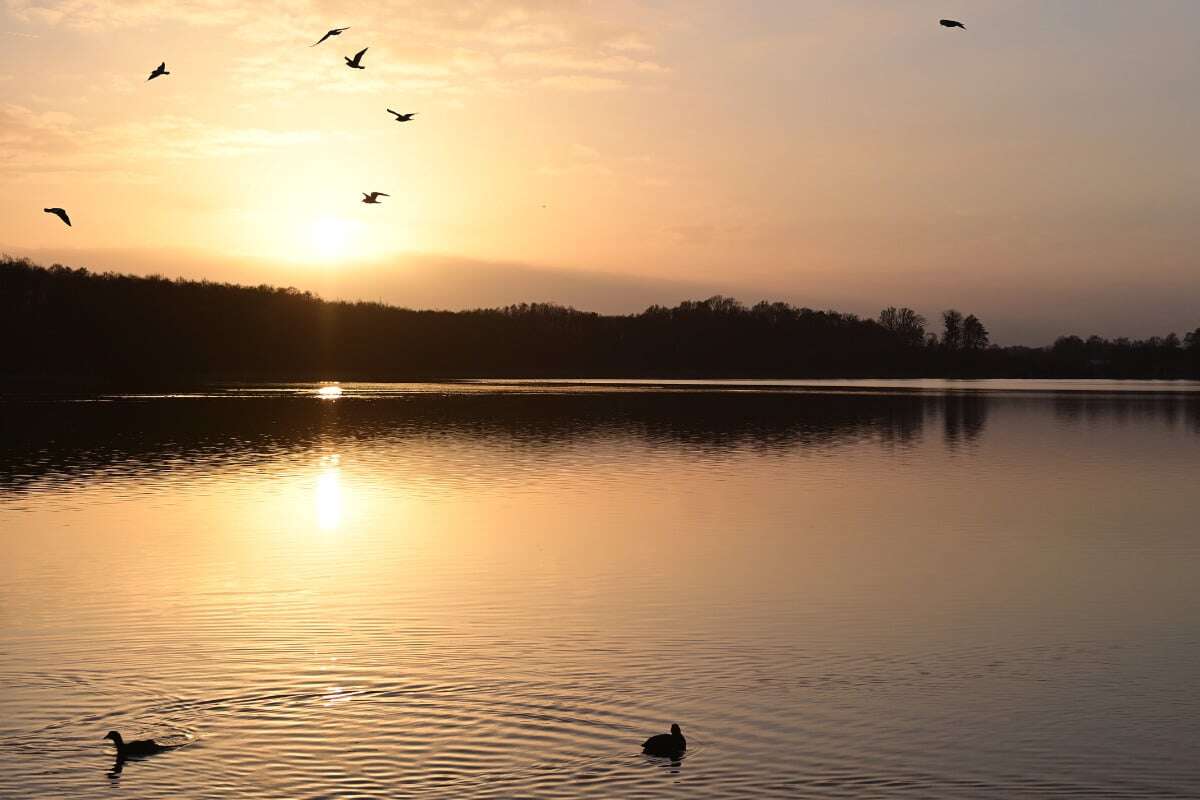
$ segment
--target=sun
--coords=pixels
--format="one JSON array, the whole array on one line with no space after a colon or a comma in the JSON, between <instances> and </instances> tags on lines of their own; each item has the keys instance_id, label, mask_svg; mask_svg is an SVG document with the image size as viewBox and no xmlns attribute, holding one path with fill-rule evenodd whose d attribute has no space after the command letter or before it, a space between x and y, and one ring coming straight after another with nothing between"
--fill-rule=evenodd
<instances>
[{"instance_id":1,"label":"sun","mask_svg":"<svg viewBox=\"0 0 1200 800\"><path fill-rule=\"evenodd\" d=\"M352 222L338 217L324 216L314 220L309 227L309 235L312 255L322 259L331 259L347 255L348 251L352 248L355 231L355 226Z\"/></svg>"}]
</instances>

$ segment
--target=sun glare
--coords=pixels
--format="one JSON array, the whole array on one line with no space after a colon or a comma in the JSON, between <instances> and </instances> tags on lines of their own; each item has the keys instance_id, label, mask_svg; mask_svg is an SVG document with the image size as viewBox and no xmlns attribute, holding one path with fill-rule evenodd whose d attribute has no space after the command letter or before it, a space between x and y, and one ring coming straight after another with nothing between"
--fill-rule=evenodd
<instances>
[{"instance_id":1,"label":"sun glare","mask_svg":"<svg viewBox=\"0 0 1200 800\"><path fill-rule=\"evenodd\" d=\"M346 255L348 249L352 246L356 226L351 221L337 217L326 216L317 219L310 224L309 235L312 255L322 259L330 259Z\"/></svg>"},{"instance_id":2,"label":"sun glare","mask_svg":"<svg viewBox=\"0 0 1200 800\"><path fill-rule=\"evenodd\" d=\"M337 455L323 460L324 467L317 481L315 501L318 527L322 530L329 531L336 529L340 526L342 519L342 492Z\"/></svg>"},{"instance_id":3,"label":"sun glare","mask_svg":"<svg viewBox=\"0 0 1200 800\"><path fill-rule=\"evenodd\" d=\"M326 385L318 388L317 395L322 399L335 399L339 397L343 394L342 388L338 385Z\"/></svg>"}]
</instances>

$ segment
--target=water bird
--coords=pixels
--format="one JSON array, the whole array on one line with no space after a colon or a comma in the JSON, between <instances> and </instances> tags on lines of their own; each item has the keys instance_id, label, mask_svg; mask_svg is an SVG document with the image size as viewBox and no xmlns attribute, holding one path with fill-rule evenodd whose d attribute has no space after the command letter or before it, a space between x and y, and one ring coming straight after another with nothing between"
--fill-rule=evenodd
<instances>
[{"instance_id":1,"label":"water bird","mask_svg":"<svg viewBox=\"0 0 1200 800\"><path fill-rule=\"evenodd\" d=\"M352 59L348 57L343 57L348 67L356 69L365 69L360 62L363 55L364 55L368 48L364 48L356 53Z\"/></svg>"},{"instance_id":2,"label":"water bird","mask_svg":"<svg viewBox=\"0 0 1200 800\"><path fill-rule=\"evenodd\" d=\"M314 47L320 44L332 36L338 36L345 31L349 29L349 26L345 27L331 29L326 33L316 42L309 47Z\"/></svg>"},{"instance_id":3,"label":"water bird","mask_svg":"<svg viewBox=\"0 0 1200 800\"><path fill-rule=\"evenodd\" d=\"M164 62L154 69L147 79L147 81L152 80L160 76L171 74L166 69Z\"/></svg>"},{"instance_id":4,"label":"water bird","mask_svg":"<svg viewBox=\"0 0 1200 800\"><path fill-rule=\"evenodd\" d=\"M966 29L964 23L954 20L946 19L938 20L940 25L947 28L957 28Z\"/></svg>"},{"instance_id":5,"label":"water bird","mask_svg":"<svg viewBox=\"0 0 1200 800\"><path fill-rule=\"evenodd\" d=\"M643 745L643 753L650 755L670 757L679 755L686 750L686 741L678 724L671 724L670 734L658 734L647 739Z\"/></svg>"},{"instance_id":6,"label":"water bird","mask_svg":"<svg viewBox=\"0 0 1200 800\"><path fill-rule=\"evenodd\" d=\"M391 196L381 192L372 192L370 193L363 193L363 199L361 202L368 204L379 204L379 197Z\"/></svg>"},{"instance_id":7,"label":"water bird","mask_svg":"<svg viewBox=\"0 0 1200 800\"><path fill-rule=\"evenodd\" d=\"M164 745L150 739L125 742L119 732L112 730L105 735L104 739L112 740L116 748L118 759L134 758L158 753L173 748L169 745Z\"/></svg>"},{"instance_id":8,"label":"water bird","mask_svg":"<svg viewBox=\"0 0 1200 800\"><path fill-rule=\"evenodd\" d=\"M395 116L397 122L404 122L411 121L413 117L417 115L420 112L405 113L403 114L395 111L389 108L387 111Z\"/></svg>"},{"instance_id":9,"label":"water bird","mask_svg":"<svg viewBox=\"0 0 1200 800\"><path fill-rule=\"evenodd\" d=\"M44 208L43 211L57 216L68 226L73 226L66 211L62 208L55 207L53 208Z\"/></svg>"}]
</instances>

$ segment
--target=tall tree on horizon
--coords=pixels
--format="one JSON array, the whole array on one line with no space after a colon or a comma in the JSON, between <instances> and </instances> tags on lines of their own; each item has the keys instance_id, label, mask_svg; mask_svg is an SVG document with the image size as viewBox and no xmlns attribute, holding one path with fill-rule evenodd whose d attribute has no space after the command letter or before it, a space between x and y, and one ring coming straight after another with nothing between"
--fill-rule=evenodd
<instances>
[{"instance_id":1,"label":"tall tree on horizon","mask_svg":"<svg viewBox=\"0 0 1200 800\"><path fill-rule=\"evenodd\" d=\"M966 317L962 323L962 349L973 350L985 349L989 343L989 333L980 320L973 314Z\"/></svg>"},{"instance_id":2,"label":"tall tree on horizon","mask_svg":"<svg viewBox=\"0 0 1200 800\"><path fill-rule=\"evenodd\" d=\"M942 346L948 350L959 350L963 345L963 315L955 309L949 309L942 313L944 329L942 337Z\"/></svg>"}]
</instances>

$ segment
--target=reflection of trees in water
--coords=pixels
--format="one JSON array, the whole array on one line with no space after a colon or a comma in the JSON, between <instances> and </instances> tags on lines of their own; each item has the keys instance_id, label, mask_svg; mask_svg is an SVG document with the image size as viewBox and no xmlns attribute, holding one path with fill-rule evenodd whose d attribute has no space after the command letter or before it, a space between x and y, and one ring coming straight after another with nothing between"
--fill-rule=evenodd
<instances>
[{"instance_id":1,"label":"reflection of trees in water","mask_svg":"<svg viewBox=\"0 0 1200 800\"><path fill-rule=\"evenodd\" d=\"M0 491L16 491L30 485L153 474L186 476L224 465L249 465L318 448L329 453L363 443L388 448L440 441L460 448L508 449L526 458L553 457L568 447L619 441L717 459L739 452L780 453L874 443L889 450L910 448L921 442L927 421L942 424L944 445L951 449L976 443L987 424L991 398L984 393L760 392L673 391L667 392L454 392L446 394L395 395L385 399L342 399L328 403L311 397L228 397L96 402L0 401ZM1076 424L1152 421L1200 434L1200 397L1157 395L1055 395L1050 402L1058 420Z\"/></svg>"},{"instance_id":2,"label":"reflection of trees in water","mask_svg":"<svg viewBox=\"0 0 1200 800\"><path fill-rule=\"evenodd\" d=\"M944 440L948 448L971 444L978 440L986 425L989 399L987 395L979 392L948 393L942 397L942 405Z\"/></svg>"},{"instance_id":3,"label":"reflection of trees in water","mask_svg":"<svg viewBox=\"0 0 1200 800\"><path fill-rule=\"evenodd\" d=\"M352 443L399 444L439 440L466 446L506 447L550 455L566 446L624 439L655 448L682 450L703 457L722 457L740 450L766 452L828 448L869 441L903 449L920 441L925 418L936 411L938 397L919 394L783 392L771 393L674 391L670 392L512 393L413 394L373 400L343 399L328 403L308 397L190 398L101 402L4 402L0 407L0 490L16 490L31 484L159 473L185 475L221 465L252 463L312 449L340 449Z\"/></svg>"},{"instance_id":4,"label":"reflection of trees in water","mask_svg":"<svg viewBox=\"0 0 1200 800\"><path fill-rule=\"evenodd\" d=\"M1194 394L1180 393L1105 395L1057 394L1053 399L1053 407L1056 418L1063 423L1078 425L1158 423L1172 429L1180 429L1200 435L1200 397Z\"/></svg>"}]
</instances>

